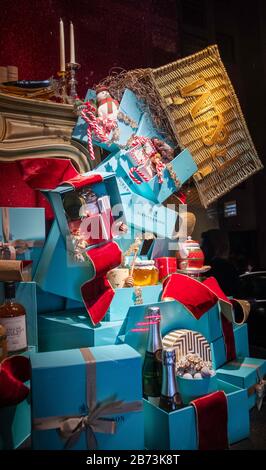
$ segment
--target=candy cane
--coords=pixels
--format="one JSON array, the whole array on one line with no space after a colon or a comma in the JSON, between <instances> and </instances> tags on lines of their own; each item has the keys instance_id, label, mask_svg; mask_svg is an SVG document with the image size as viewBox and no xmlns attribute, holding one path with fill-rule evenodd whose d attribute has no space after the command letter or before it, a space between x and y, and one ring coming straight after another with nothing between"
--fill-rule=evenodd
<instances>
[{"instance_id":1,"label":"candy cane","mask_svg":"<svg viewBox=\"0 0 266 470\"><path fill-rule=\"evenodd\" d=\"M144 180L144 182L148 182L149 180L149 178L145 176L146 175L142 172L136 167L132 167L131 169L130 167L129 174L130 178L137 184L141 184ZM140 178L143 180L141 181L134 176L134 172Z\"/></svg>"},{"instance_id":2,"label":"candy cane","mask_svg":"<svg viewBox=\"0 0 266 470\"><path fill-rule=\"evenodd\" d=\"M81 116L87 124L88 149L92 160L96 159L95 158L92 140L92 130L96 136L103 142L108 142L108 137L106 136L106 132L111 132L115 125L115 122L109 118L106 118L105 120L97 118L94 113L96 112L96 108L88 102L84 104L87 106L81 111Z\"/></svg>"},{"instance_id":3,"label":"candy cane","mask_svg":"<svg viewBox=\"0 0 266 470\"><path fill-rule=\"evenodd\" d=\"M156 163L156 170L158 178L159 183L162 183L163 181L163 171L165 167L165 164L163 162L159 161L160 162Z\"/></svg>"}]
</instances>

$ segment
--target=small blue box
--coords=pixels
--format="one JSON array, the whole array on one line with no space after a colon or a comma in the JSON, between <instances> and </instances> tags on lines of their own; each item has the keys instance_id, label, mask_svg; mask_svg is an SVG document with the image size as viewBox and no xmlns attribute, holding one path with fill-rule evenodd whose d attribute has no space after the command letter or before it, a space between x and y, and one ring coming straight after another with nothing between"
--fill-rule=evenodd
<instances>
[{"instance_id":1,"label":"small blue box","mask_svg":"<svg viewBox=\"0 0 266 470\"><path fill-rule=\"evenodd\" d=\"M124 171L124 176L126 183L132 187L133 191L146 198L156 203L162 203L172 194L177 190L174 182L166 168L163 171L163 182L159 184L158 176L156 175L147 182L143 182L140 184L135 183L128 175L131 168L134 166L131 162L126 153L120 151L119 163ZM180 188L197 170L197 166L192 157L189 151L185 149L170 162L173 170L180 183Z\"/></svg>"},{"instance_id":2,"label":"small blue box","mask_svg":"<svg viewBox=\"0 0 266 470\"><path fill-rule=\"evenodd\" d=\"M102 322L95 327L92 326L87 313L83 310L79 311L74 311L52 312L49 314L38 315L39 343L39 352L54 351L95 346L110 345L115 344L122 325L122 321L110 322Z\"/></svg>"},{"instance_id":3,"label":"small blue box","mask_svg":"<svg viewBox=\"0 0 266 470\"><path fill-rule=\"evenodd\" d=\"M173 238L176 234L176 223L178 215L175 211L167 208L161 204L156 204L134 193L126 194L121 195L126 220L128 224L142 231L157 234L158 237L163 238Z\"/></svg>"},{"instance_id":4,"label":"small blue box","mask_svg":"<svg viewBox=\"0 0 266 470\"><path fill-rule=\"evenodd\" d=\"M100 346L92 348L86 352L94 357L96 369L91 369L79 349L33 354L31 355L32 371L32 444L34 450L59 450L64 448L64 442L55 429L41 430L35 428L36 419L57 417L86 415L87 407L86 389L95 380L93 389L96 393L97 404L102 404L103 402L120 400L128 404L137 401L140 405L142 401L142 379L141 362L139 354L127 345L116 345L114 346ZM116 423L116 430L114 434L95 433L99 450L144 449L144 420L142 408L137 411L123 412L108 415L109 420L113 418ZM82 431L77 442L73 445L72 450L87 450L86 433ZM88 375L91 380L87 383ZM95 371L96 377L92 377Z\"/></svg>"},{"instance_id":5,"label":"small blue box","mask_svg":"<svg viewBox=\"0 0 266 470\"><path fill-rule=\"evenodd\" d=\"M119 320L123 320L126 318L129 308L135 305L136 299L136 295L135 288L115 288L115 294L113 298L108 311L106 315L105 320L115 321ZM162 284L151 286L145 286L141 288L143 302L142 306L146 306L147 307L155 302L157 302L162 290Z\"/></svg>"},{"instance_id":6,"label":"small blue box","mask_svg":"<svg viewBox=\"0 0 266 470\"><path fill-rule=\"evenodd\" d=\"M247 357L238 357L237 359L226 364L222 367L217 370L217 376L219 379L244 389L247 389L249 398L249 408L251 409L256 403L256 395L254 387L259 381L266 373L266 360L262 359L253 358Z\"/></svg>"},{"instance_id":7,"label":"small blue box","mask_svg":"<svg viewBox=\"0 0 266 470\"><path fill-rule=\"evenodd\" d=\"M126 184L124 188L131 192L136 193L156 203L163 203L170 195L174 193L177 189L166 168L163 171L163 182L159 183L157 175L156 175L148 182L142 182L141 184L137 184L130 178L129 173L130 168L134 166L130 161L124 151L121 151L115 154L112 154L99 164L95 171L99 170L111 173L115 173L119 180L123 180ZM185 149L171 161L172 167L181 185L185 183L197 170L197 167L189 151Z\"/></svg>"},{"instance_id":8,"label":"small blue box","mask_svg":"<svg viewBox=\"0 0 266 470\"><path fill-rule=\"evenodd\" d=\"M30 397L26 397L28 398L23 401L15 406L9 406L0 408L0 450L7 450L16 449L20 447L30 435L31 431L31 414ZM27 387L30 384L26 383Z\"/></svg>"},{"instance_id":9,"label":"small blue box","mask_svg":"<svg viewBox=\"0 0 266 470\"><path fill-rule=\"evenodd\" d=\"M131 90L126 89L121 100L119 108L119 112L121 112L136 122L137 127L139 126L141 118L143 114L143 106L141 102ZM115 142L104 142L97 140L93 136L93 144L101 147L111 152L119 150L121 146L125 145L131 136L136 133L136 129L133 129L130 125L126 125L123 121L118 120L119 139ZM72 134L72 138L79 141L85 145L87 145L88 140L87 135L87 125L84 121L82 117L79 117L76 125L74 129ZM86 96L85 101L96 99L96 95L94 90L88 90Z\"/></svg>"},{"instance_id":10,"label":"small blue box","mask_svg":"<svg viewBox=\"0 0 266 470\"><path fill-rule=\"evenodd\" d=\"M16 284L16 301L24 306L26 313L26 326L27 334L28 350L38 350L38 341L37 318L37 311L36 288L36 282L20 282ZM0 305L4 300L4 283L0 282Z\"/></svg>"},{"instance_id":11,"label":"small blue box","mask_svg":"<svg viewBox=\"0 0 266 470\"><path fill-rule=\"evenodd\" d=\"M201 378L202 379L187 379L180 376L176 377L178 388L178 390L182 399L183 404L189 404L193 400L200 397L214 392L218 390L218 384L217 377L215 374L214 376Z\"/></svg>"},{"instance_id":12,"label":"small blue box","mask_svg":"<svg viewBox=\"0 0 266 470\"><path fill-rule=\"evenodd\" d=\"M126 222L123 213L123 207L117 183L115 175L108 173L101 173L103 180L102 182L91 184L84 184L84 186L90 186L90 189L95 193L97 197L107 196L108 195L110 199L110 205L112 210L112 214L115 221ZM65 194L74 191L74 188L69 184L64 184L66 185L59 186L53 190L42 191L48 198L53 208L61 232L66 244L70 237L70 231L64 209L62 196ZM98 240L94 243L87 247L87 249L99 245ZM81 175L84 177L93 175L93 172L89 172ZM101 240L101 244L108 240ZM68 262L71 263L71 257ZM106 236L110 236L109 232ZM77 262L72 264L77 265Z\"/></svg>"},{"instance_id":13,"label":"small blue box","mask_svg":"<svg viewBox=\"0 0 266 470\"><path fill-rule=\"evenodd\" d=\"M66 244L60 231L57 221L54 221L49 233L34 279L41 289L50 293L82 302L80 287L83 283L91 279L94 274L94 269L90 263L70 264L66 249Z\"/></svg>"},{"instance_id":14,"label":"small blue box","mask_svg":"<svg viewBox=\"0 0 266 470\"><path fill-rule=\"evenodd\" d=\"M45 217L44 208L18 208L8 207L10 235L10 241L20 240L33 242L33 247L28 249L23 254L17 254L17 259L22 260L32 260L32 276L35 273L42 251L45 239ZM2 208L0 208L0 242L3 241L2 212Z\"/></svg>"},{"instance_id":15,"label":"small blue box","mask_svg":"<svg viewBox=\"0 0 266 470\"><path fill-rule=\"evenodd\" d=\"M145 446L147 449L176 450L198 450L197 437L197 430L195 412L193 406L188 406L174 412L168 413L144 399L145 435ZM247 392L237 387L219 380L218 381L218 389L223 391L227 394L228 412L228 439L230 444L237 442L249 436L249 416Z\"/></svg>"},{"instance_id":16,"label":"small blue box","mask_svg":"<svg viewBox=\"0 0 266 470\"><path fill-rule=\"evenodd\" d=\"M247 323L242 325L234 326L233 332L234 332L235 345L236 355L238 357L242 357L249 356L248 332ZM226 363L226 350L224 338L223 336L214 341L210 344L212 355L213 368L217 369Z\"/></svg>"}]
</instances>

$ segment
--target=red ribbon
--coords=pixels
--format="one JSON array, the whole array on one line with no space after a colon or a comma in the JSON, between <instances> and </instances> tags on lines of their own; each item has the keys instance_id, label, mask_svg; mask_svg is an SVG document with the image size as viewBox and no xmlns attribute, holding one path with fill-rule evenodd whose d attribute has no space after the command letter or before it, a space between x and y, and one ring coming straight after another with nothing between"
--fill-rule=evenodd
<instances>
[{"instance_id":1,"label":"red ribbon","mask_svg":"<svg viewBox=\"0 0 266 470\"><path fill-rule=\"evenodd\" d=\"M199 319L218 302L218 296L210 290L202 283L185 275L177 273L174 273L165 280L163 284L163 291L162 298L170 297L183 304L192 314L197 320Z\"/></svg>"},{"instance_id":2,"label":"red ribbon","mask_svg":"<svg viewBox=\"0 0 266 470\"><path fill-rule=\"evenodd\" d=\"M95 277L81 286L81 292L84 303L88 313L93 323L96 324L103 319L109 307L114 295L114 291L106 277L106 273L120 264L122 260L122 253L116 242L110 241L103 245L90 249L87 253L88 259L93 263L95 270ZM89 184L95 184L103 181L103 177L99 174L92 174L84 176L78 173L69 160L61 159L27 159L20 162L23 178L33 189L53 189L63 184L68 184L77 189Z\"/></svg>"},{"instance_id":3,"label":"red ribbon","mask_svg":"<svg viewBox=\"0 0 266 470\"><path fill-rule=\"evenodd\" d=\"M220 287L215 278L211 277L207 279L202 283L183 274L175 273L170 276L164 281L162 298L170 297L183 304L192 314L197 320L199 319L216 304L219 299L229 303L231 303ZM221 317L222 328L226 351L226 362L236 358L235 342L232 323L222 314Z\"/></svg>"},{"instance_id":4,"label":"red ribbon","mask_svg":"<svg viewBox=\"0 0 266 470\"><path fill-rule=\"evenodd\" d=\"M17 356L19 355L7 358L0 364L0 407L16 405L22 401L27 397L29 393L29 388L23 383L30 379L30 363L29 359L23 356Z\"/></svg>"},{"instance_id":5,"label":"red ribbon","mask_svg":"<svg viewBox=\"0 0 266 470\"><path fill-rule=\"evenodd\" d=\"M198 448L200 450L222 450L227 449L229 445L228 440L228 433L227 429L228 417L227 399L225 393L222 391L218 391L197 399L191 402L195 410L197 426Z\"/></svg>"},{"instance_id":6,"label":"red ribbon","mask_svg":"<svg viewBox=\"0 0 266 470\"><path fill-rule=\"evenodd\" d=\"M225 344L226 354L226 362L236 359L236 354L235 341L232 323L222 314L221 317L223 335ZM209 277L202 283L210 289L216 294L218 298L230 304L232 304L228 298L224 293L220 287L217 281L214 277Z\"/></svg>"}]
</instances>

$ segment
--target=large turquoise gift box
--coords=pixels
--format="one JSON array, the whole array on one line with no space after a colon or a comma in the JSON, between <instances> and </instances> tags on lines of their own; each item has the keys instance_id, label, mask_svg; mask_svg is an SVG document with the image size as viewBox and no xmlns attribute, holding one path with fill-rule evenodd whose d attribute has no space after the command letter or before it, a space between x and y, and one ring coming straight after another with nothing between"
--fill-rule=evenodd
<instances>
[{"instance_id":1,"label":"large turquoise gift box","mask_svg":"<svg viewBox=\"0 0 266 470\"><path fill-rule=\"evenodd\" d=\"M38 315L39 345L39 352L54 351L94 346L111 345L116 343L117 337L120 333L122 321L104 321L93 327L87 313L84 309L65 310L61 312L54 312Z\"/></svg>"},{"instance_id":2,"label":"large turquoise gift box","mask_svg":"<svg viewBox=\"0 0 266 470\"><path fill-rule=\"evenodd\" d=\"M218 378L222 380L242 388L247 389L249 398L249 407L250 409L256 405L257 397L256 386L264 376L266 373L266 360L262 359L247 357L238 357L233 361L229 362L222 367L217 369L217 374Z\"/></svg>"},{"instance_id":3,"label":"large turquoise gift box","mask_svg":"<svg viewBox=\"0 0 266 470\"><path fill-rule=\"evenodd\" d=\"M157 450L198 450L196 417L194 407L190 405L170 413L168 413L144 399L145 433L145 445L147 449ZM249 435L249 415L247 391L222 381L218 379L218 389L222 390L226 393L228 410L228 417L227 428L229 444L232 444L248 437ZM217 427L219 426L219 422L217 422Z\"/></svg>"},{"instance_id":4,"label":"large turquoise gift box","mask_svg":"<svg viewBox=\"0 0 266 470\"><path fill-rule=\"evenodd\" d=\"M144 419L142 405L142 380L141 359L138 353L127 345L116 345L33 354L31 355L32 375L31 385L32 391L32 443L33 449L40 450L46 449L51 450L70 448L76 450L97 449L101 450L144 449Z\"/></svg>"}]
</instances>

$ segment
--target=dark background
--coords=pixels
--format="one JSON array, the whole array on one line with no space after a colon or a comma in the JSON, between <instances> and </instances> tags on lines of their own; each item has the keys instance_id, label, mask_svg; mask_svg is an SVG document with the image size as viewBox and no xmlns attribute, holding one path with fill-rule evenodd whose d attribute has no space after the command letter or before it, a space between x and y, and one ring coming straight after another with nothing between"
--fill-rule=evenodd
<instances>
[{"instance_id":1,"label":"dark background","mask_svg":"<svg viewBox=\"0 0 266 470\"><path fill-rule=\"evenodd\" d=\"M76 59L81 65L78 88L80 96L84 95L87 88L106 76L113 67L120 67L126 69L144 67L155 67L188 55L214 43L218 44L222 58L239 98L251 134L260 157L265 166L266 133L265 124L266 86L266 2L262 0L242 1L236 0L145 0L141 2L130 0L19 0L15 2L7 0L0 0L0 65L18 65L20 79L44 79L57 74L59 61L59 20L61 16L65 26L66 52L66 61L69 57L69 20L73 21L75 29ZM250 257L252 265L266 268L266 214L265 205L266 175L264 170L221 199L212 209L219 219L220 226L228 230L233 248ZM7 194L10 202L19 205L15 195L16 189L11 181L3 187L0 176L0 205L8 205ZM229 218L223 216L224 201L236 200L237 206L237 216ZM0 173L7 175L11 164L1 164ZM23 205L32 205L31 196L25 201Z\"/></svg>"}]
</instances>

